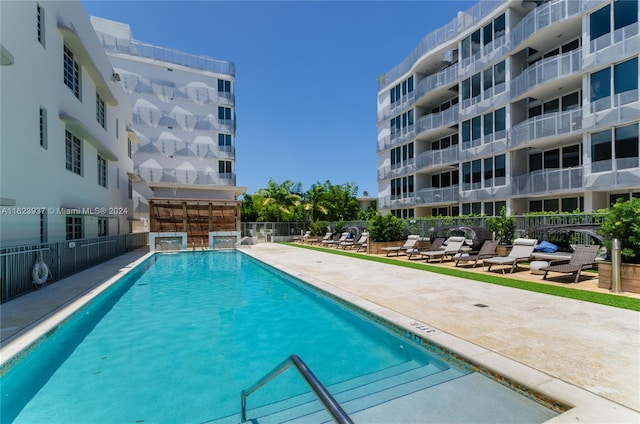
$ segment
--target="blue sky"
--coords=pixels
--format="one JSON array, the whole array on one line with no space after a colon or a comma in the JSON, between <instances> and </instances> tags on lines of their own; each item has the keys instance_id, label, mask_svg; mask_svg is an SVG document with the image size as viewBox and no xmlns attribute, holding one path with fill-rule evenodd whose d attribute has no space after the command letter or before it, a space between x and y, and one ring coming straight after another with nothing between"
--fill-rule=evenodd
<instances>
[{"instance_id":1,"label":"blue sky","mask_svg":"<svg viewBox=\"0 0 640 424\"><path fill-rule=\"evenodd\" d=\"M234 62L236 66L236 163L237 185L246 187L250 194L266 186L271 177L280 183L288 179L302 184L303 191L309 189L313 183L329 180L334 184L354 183L359 187L359 196L365 191L377 196L376 116L377 78L402 61L424 36L454 19L457 11L469 9L475 2L461 1L258 1L84 1L87 14L130 24L135 39L152 44Z\"/></svg>"}]
</instances>

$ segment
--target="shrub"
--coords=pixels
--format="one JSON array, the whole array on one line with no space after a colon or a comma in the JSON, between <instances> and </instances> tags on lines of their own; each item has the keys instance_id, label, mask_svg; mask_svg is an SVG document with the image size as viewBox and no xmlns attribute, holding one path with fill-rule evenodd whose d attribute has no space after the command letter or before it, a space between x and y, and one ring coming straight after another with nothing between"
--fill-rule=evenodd
<instances>
[{"instance_id":1,"label":"shrub","mask_svg":"<svg viewBox=\"0 0 640 424\"><path fill-rule=\"evenodd\" d=\"M404 221L390 214L384 215L385 216L380 215L374 216L368 223L368 229L372 240L378 242L403 240L406 236L406 225Z\"/></svg>"},{"instance_id":2,"label":"shrub","mask_svg":"<svg viewBox=\"0 0 640 424\"><path fill-rule=\"evenodd\" d=\"M487 218L487 227L488 231L496 233L496 236L502 244L512 244L515 234L515 220L513 217L506 214L506 208L503 206L498 217Z\"/></svg>"},{"instance_id":3,"label":"shrub","mask_svg":"<svg viewBox=\"0 0 640 424\"><path fill-rule=\"evenodd\" d=\"M347 226L346 221L342 220L335 222L334 227L334 233L340 233L340 234L347 231Z\"/></svg>"},{"instance_id":4,"label":"shrub","mask_svg":"<svg viewBox=\"0 0 640 424\"><path fill-rule=\"evenodd\" d=\"M623 262L632 263L640 263L640 198L632 198L631 200L625 201L618 199L616 203L610 208L601 227L601 233L606 237L605 244L610 251L611 248L611 240L616 238L620 241L622 249L621 254Z\"/></svg>"},{"instance_id":5,"label":"shrub","mask_svg":"<svg viewBox=\"0 0 640 424\"><path fill-rule=\"evenodd\" d=\"M328 230L328 223L327 221L323 221L317 220L318 221L314 221L310 222L309 226L310 234L313 236L324 236Z\"/></svg>"}]
</instances>

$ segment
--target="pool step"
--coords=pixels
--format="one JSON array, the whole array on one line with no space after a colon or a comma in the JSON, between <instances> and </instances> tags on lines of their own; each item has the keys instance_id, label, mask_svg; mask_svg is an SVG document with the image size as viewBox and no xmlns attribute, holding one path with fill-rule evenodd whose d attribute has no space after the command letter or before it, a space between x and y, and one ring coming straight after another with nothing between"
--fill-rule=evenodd
<instances>
[{"instance_id":1,"label":"pool step","mask_svg":"<svg viewBox=\"0 0 640 424\"><path fill-rule=\"evenodd\" d=\"M423 366L411 361L400 365L326 387L349 415L374 406L441 383L465 375L461 371L450 369L443 370L432 365ZM246 415L256 423L263 424L293 422L323 422L331 419L313 393L306 393L288 399L248 411Z\"/></svg>"}]
</instances>

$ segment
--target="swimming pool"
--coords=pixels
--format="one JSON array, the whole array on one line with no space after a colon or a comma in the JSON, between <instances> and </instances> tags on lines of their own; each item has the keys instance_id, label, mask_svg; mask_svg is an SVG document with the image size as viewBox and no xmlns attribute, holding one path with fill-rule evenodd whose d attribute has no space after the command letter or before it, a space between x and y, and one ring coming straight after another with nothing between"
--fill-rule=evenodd
<instances>
[{"instance_id":1,"label":"swimming pool","mask_svg":"<svg viewBox=\"0 0 640 424\"><path fill-rule=\"evenodd\" d=\"M316 291L238 252L191 252L155 255L47 338L2 376L2 422L205 422L209 421L238 422L240 390L247 388L290 354L300 355L350 413L373 404L390 401L402 395L461 381L470 373L446 363L341 305L332 302ZM294 372L289 371L249 398L249 418L272 413L287 406L293 414L297 405L306 401L304 383ZM524 400L507 394L502 403L518 410L520 422L532 410L538 423L556 414L537 405L522 407ZM318 409L305 403L304 413Z\"/></svg>"}]
</instances>

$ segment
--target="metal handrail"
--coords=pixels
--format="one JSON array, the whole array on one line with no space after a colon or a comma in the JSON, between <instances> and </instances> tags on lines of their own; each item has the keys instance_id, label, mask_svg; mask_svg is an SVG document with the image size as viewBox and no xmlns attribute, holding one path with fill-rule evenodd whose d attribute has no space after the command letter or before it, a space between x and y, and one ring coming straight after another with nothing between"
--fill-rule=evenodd
<instances>
[{"instance_id":1,"label":"metal handrail","mask_svg":"<svg viewBox=\"0 0 640 424\"><path fill-rule=\"evenodd\" d=\"M296 355L291 355L247 390L241 391L241 421L246 422L246 404L248 396L262 387L279 375L285 371L293 364L321 402L327 411L331 415L335 422L342 424L353 424L353 422L347 414L319 380L317 378L303 360Z\"/></svg>"}]
</instances>

